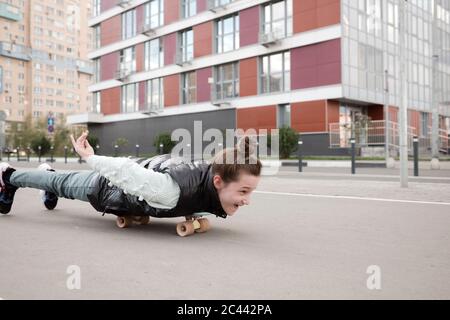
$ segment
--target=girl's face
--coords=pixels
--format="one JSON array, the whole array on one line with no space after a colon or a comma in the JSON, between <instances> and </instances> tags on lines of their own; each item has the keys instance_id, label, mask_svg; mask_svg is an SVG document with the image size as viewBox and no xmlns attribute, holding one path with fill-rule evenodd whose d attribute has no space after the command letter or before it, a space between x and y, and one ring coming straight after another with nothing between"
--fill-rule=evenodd
<instances>
[{"instance_id":1,"label":"girl's face","mask_svg":"<svg viewBox=\"0 0 450 320\"><path fill-rule=\"evenodd\" d=\"M238 181L233 182L225 183L219 175L215 175L213 179L214 185L216 187L222 207L227 214L231 216L234 215L239 208L241 206L250 204L250 198L251 194L256 188L261 178L259 177L245 173L241 173L239 177Z\"/></svg>"}]
</instances>

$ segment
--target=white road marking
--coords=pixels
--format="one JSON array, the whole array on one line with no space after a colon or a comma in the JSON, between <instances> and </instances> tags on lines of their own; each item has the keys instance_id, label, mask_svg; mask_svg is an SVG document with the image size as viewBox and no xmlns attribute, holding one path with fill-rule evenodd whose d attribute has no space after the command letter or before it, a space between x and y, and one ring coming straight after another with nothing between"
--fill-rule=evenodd
<instances>
[{"instance_id":1,"label":"white road marking","mask_svg":"<svg viewBox=\"0 0 450 320\"><path fill-rule=\"evenodd\" d=\"M450 206L450 203L444 202L421 201L407 200L394 199L376 198L359 197L351 196L341 196L325 195L313 194L291 193L280 192L260 191L254 191L254 193L260 194L279 195L292 196L307 197L324 198L341 199L362 200L373 201L388 202L407 203L422 204L439 205Z\"/></svg>"}]
</instances>

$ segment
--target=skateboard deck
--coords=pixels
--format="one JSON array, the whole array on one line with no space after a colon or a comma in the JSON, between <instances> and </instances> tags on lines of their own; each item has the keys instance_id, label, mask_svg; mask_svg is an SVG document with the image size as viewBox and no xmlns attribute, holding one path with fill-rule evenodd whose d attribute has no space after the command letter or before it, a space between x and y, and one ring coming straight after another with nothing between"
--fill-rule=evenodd
<instances>
[{"instance_id":1,"label":"skateboard deck","mask_svg":"<svg viewBox=\"0 0 450 320\"><path fill-rule=\"evenodd\" d=\"M197 216L185 216L186 221L178 223L176 227L177 234L182 237L186 237L195 233L204 233L208 231L211 227L208 219ZM128 228L134 225L147 225L150 221L150 216L118 216L116 220L116 225L120 228Z\"/></svg>"}]
</instances>

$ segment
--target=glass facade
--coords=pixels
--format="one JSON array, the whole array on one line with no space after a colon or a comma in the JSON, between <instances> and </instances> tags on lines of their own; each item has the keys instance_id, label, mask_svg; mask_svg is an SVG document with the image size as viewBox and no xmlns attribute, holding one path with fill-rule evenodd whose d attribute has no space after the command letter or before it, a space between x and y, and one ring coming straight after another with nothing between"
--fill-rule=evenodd
<instances>
[{"instance_id":1,"label":"glass facade","mask_svg":"<svg viewBox=\"0 0 450 320\"><path fill-rule=\"evenodd\" d=\"M387 100L390 105L399 105L399 91L400 87L399 76L399 11L397 0L342 0L342 80L345 98L377 104L384 104ZM445 0L413 0L407 2L406 7L407 52L406 56L408 85L409 108L427 112L432 112L433 98L437 100L441 106L440 112L450 116L450 106L446 106L450 100L450 2Z\"/></svg>"}]
</instances>

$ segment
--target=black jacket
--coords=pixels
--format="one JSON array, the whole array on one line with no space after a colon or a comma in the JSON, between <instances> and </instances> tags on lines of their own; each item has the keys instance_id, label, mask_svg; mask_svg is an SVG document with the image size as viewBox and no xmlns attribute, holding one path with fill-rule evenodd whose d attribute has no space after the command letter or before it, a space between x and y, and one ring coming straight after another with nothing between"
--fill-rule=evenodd
<instances>
[{"instance_id":1,"label":"black jacket","mask_svg":"<svg viewBox=\"0 0 450 320\"><path fill-rule=\"evenodd\" d=\"M210 164L195 162L184 162L180 158L170 159L170 155L164 155L145 160L141 159L136 161L146 168L152 170L169 174L180 187L180 196L176 206L172 209L163 209L151 207L146 201L139 201L138 197L124 193L122 189L109 185L109 180L99 174L93 184L93 188L88 197L92 206L98 211L105 213L111 213L119 216L134 215L138 216L171 217L187 216L199 212L208 212L220 217L225 218L228 216L221 206L217 191L213 184L213 176Z\"/></svg>"}]
</instances>

